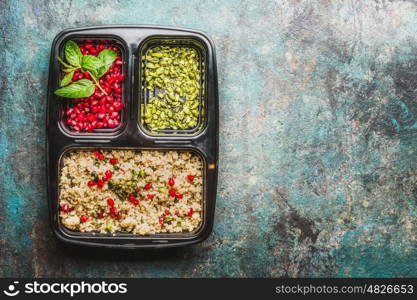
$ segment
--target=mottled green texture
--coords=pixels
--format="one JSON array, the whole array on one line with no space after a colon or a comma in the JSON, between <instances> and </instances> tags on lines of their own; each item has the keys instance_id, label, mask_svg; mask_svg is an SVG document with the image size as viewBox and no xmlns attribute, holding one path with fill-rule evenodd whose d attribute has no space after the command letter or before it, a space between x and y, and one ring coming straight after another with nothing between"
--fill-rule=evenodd
<instances>
[{"instance_id":1,"label":"mottled green texture","mask_svg":"<svg viewBox=\"0 0 417 300\"><path fill-rule=\"evenodd\" d=\"M0 151L1 161L0 276L122 276L154 277L295 276L417 276L417 173L416 169L417 135L417 1L265 1L261 4L256 1L111 1L0 1L2 36L0 58L2 62L1 94ZM48 225L45 180L45 110L49 49L54 36L66 27L112 23L176 25L207 31L213 38L217 47L220 94L220 165L218 199L213 235L205 242L192 247L159 251L112 252L92 249L78 249L57 244Z\"/></svg>"}]
</instances>

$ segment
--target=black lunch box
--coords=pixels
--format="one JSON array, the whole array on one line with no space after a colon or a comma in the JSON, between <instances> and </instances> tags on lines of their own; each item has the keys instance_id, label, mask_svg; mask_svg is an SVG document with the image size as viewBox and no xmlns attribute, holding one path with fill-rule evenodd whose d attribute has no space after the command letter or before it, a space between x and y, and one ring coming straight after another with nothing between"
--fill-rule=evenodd
<instances>
[{"instance_id":1,"label":"black lunch box","mask_svg":"<svg viewBox=\"0 0 417 300\"><path fill-rule=\"evenodd\" d=\"M218 170L218 134L219 130L218 109L218 89L215 50L213 42L205 33L187 29L155 26L124 26L103 26L78 28L65 30L58 34L52 44L49 73L47 115L46 123L47 137L46 145L47 153L47 184L51 227L59 240L73 244L115 248L158 248L178 246L199 243L209 236L213 227ZM201 156L203 163L203 209L202 224L198 231L190 233L169 233L146 235L136 235L127 233L107 234L75 232L66 228L61 224L59 216L59 193L58 182L62 156L74 149L90 150L111 149L133 150L190 151ZM120 125L111 129L96 129L90 133L76 133L69 131L64 122L64 110L67 102L53 93L59 86L61 67L57 59L58 56L62 57L63 47L68 40L105 40L111 40L112 45L120 49L122 58L125 63L122 70L126 78L123 83L122 101L125 105L122 111ZM149 92L144 86L142 57L149 48L161 45L174 45L193 48L197 51L200 61L200 71L202 83L200 92L199 117L197 126L190 130L162 130L158 132L151 132L142 121L141 115L149 97Z\"/></svg>"}]
</instances>

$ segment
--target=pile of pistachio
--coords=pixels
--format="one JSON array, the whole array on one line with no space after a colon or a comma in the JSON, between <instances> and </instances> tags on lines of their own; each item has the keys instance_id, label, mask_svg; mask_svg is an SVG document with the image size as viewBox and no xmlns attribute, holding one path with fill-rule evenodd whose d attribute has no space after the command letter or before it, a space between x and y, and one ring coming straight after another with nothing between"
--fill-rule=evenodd
<instances>
[{"instance_id":1,"label":"pile of pistachio","mask_svg":"<svg viewBox=\"0 0 417 300\"><path fill-rule=\"evenodd\" d=\"M142 57L145 67L145 72L146 88L150 90L155 96L150 98L142 113L143 120L150 130L177 129L191 129L197 126L199 115L200 72L199 69L199 58L195 49L184 47L177 47L161 46L152 48Z\"/></svg>"}]
</instances>

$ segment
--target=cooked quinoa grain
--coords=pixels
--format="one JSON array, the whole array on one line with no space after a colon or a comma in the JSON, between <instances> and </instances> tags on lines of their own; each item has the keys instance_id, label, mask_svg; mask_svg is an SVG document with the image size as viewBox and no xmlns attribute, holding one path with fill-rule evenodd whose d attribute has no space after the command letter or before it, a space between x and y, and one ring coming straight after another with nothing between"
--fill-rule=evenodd
<instances>
[{"instance_id":1,"label":"cooked quinoa grain","mask_svg":"<svg viewBox=\"0 0 417 300\"><path fill-rule=\"evenodd\" d=\"M122 232L142 235L160 233L191 232L199 228L202 222L203 187L202 168L202 162L200 157L190 152L166 151L134 151L130 150L92 151L77 150L67 153L63 158L59 181L59 193L60 217L63 225L70 229L83 232L90 232L111 233Z\"/></svg>"}]
</instances>

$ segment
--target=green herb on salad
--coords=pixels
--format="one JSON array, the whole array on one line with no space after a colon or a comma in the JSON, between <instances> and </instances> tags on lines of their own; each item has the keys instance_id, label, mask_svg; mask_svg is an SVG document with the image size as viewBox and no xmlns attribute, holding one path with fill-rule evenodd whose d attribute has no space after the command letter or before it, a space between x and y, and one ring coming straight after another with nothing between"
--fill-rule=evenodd
<instances>
[{"instance_id":1,"label":"green herb on salad","mask_svg":"<svg viewBox=\"0 0 417 300\"><path fill-rule=\"evenodd\" d=\"M73 41L69 41L65 44L64 53L66 62L58 56L58 60L64 67L63 71L65 74L60 83L61 88L57 89L54 93L58 96L66 98L82 98L91 96L94 93L96 85L106 96L107 94L103 88L99 85L99 80L109 69L117 57L117 53L114 51L109 49L105 49L100 52L97 57L90 55L83 55L78 45ZM88 72L92 80L86 79L81 79L72 83L71 83L74 73L77 69L81 69L82 72Z\"/></svg>"}]
</instances>

